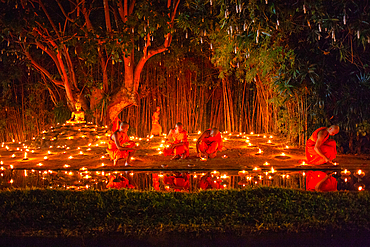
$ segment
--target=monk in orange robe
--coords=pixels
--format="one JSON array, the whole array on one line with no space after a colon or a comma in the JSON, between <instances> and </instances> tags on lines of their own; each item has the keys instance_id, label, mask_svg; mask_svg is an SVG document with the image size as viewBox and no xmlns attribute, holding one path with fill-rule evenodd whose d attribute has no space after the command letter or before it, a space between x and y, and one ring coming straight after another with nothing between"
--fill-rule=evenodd
<instances>
[{"instance_id":1,"label":"monk in orange robe","mask_svg":"<svg viewBox=\"0 0 370 247\"><path fill-rule=\"evenodd\" d=\"M306 175L306 189L310 191L321 191L325 192L332 191L337 191L337 186L338 182L335 178L331 176L333 174L329 173L326 173L322 171L308 171Z\"/></svg>"},{"instance_id":2,"label":"monk in orange robe","mask_svg":"<svg viewBox=\"0 0 370 247\"><path fill-rule=\"evenodd\" d=\"M197 155L200 157L208 158L212 158L216 157L217 151L221 151L223 146L223 143L221 135L217 128L212 128L214 129L209 129L203 132L201 136L197 139L196 145Z\"/></svg>"},{"instance_id":3,"label":"monk in orange robe","mask_svg":"<svg viewBox=\"0 0 370 247\"><path fill-rule=\"evenodd\" d=\"M111 136L109 141L107 150L106 150L110 156L111 160L114 160L114 166L117 165L118 160L121 159L126 158L125 166L130 166L131 156L132 158L137 148L136 147L135 142L131 141L130 140L127 134L127 132L129 128L129 124L126 122L121 122L119 126L119 129L114 132Z\"/></svg>"},{"instance_id":4,"label":"monk in orange robe","mask_svg":"<svg viewBox=\"0 0 370 247\"><path fill-rule=\"evenodd\" d=\"M160 124L159 123L160 107L157 107L156 110L157 111L153 113L152 120L152 124L151 135L158 135L160 136L162 132L162 128Z\"/></svg>"},{"instance_id":5,"label":"monk in orange robe","mask_svg":"<svg viewBox=\"0 0 370 247\"><path fill-rule=\"evenodd\" d=\"M166 143L169 147L164 148L163 152L165 156L174 155L172 159L177 159L181 158L184 159L188 157L189 155L189 143L187 139L188 137L187 131L184 130L183 127L182 123L178 122L175 127L175 129L171 129L167 137Z\"/></svg>"},{"instance_id":6,"label":"monk in orange robe","mask_svg":"<svg viewBox=\"0 0 370 247\"><path fill-rule=\"evenodd\" d=\"M339 132L339 126L333 125L329 127L322 127L316 130L311 136L308 140L306 144L306 157L309 164L313 164L318 165L326 163L330 163L333 164L332 160L335 158L337 153L336 148L336 143L333 139L329 139L328 140L329 136L333 136Z\"/></svg>"}]
</instances>

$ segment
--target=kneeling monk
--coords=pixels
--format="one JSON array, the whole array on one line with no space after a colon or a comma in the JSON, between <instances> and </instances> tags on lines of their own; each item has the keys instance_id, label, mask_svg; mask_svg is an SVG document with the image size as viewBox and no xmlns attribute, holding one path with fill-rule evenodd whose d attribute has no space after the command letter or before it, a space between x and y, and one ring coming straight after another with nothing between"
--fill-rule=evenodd
<instances>
[{"instance_id":1,"label":"kneeling monk","mask_svg":"<svg viewBox=\"0 0 370 247\"><path fill-rule=\"evenodd\" d=\"M136 148L135 142L131 141L130 140L127 134L127 132L129 128L129 124L126 122L121 122L119 126L119 129L117 130L111 135L110 140L108 144L108 149L106 150L110 156L111 160L114 160L114 165L116 165L118 160L124 158L126 158L125 166L129 166L130 161L132 156L134 155Z\"/></svg>"},{"instance_id":2,"label":"kneeling monk","mask_svg":"<svg viewBox=\"0 0 370 247\"><path fill-rule=\"evenodd\" d=\"M311 136L308 140L306 144L306 157L309 164L313 164L318 165L326 163L333 163L332 161L336 156L337 153L336 148L336 143L333 139L329 139L328 140L329 136L333 136L339 132L339 126L333 125L329 127L322 127L316 130Z\"/></svg>"},{"instance_id":3,"label":"kneeling monk","mask_svg":"<svg viewBox=\"0 0 370 247\"><path fill-rule=\"evenodd\" d=\"M209 129L203 132L203 133L198 139L196 143L196 146L197 154L200 158L202 156L205 158L212 158L216 157L217 151L221 151L223 146L222 138L220 133L217 128L212 128L214 129Z\"/></svg>"},{"instance_id":4,"label":"kneeling monk","mask_svg":"<svg viewBox=\"0 0 370 247\"><path fill-rule=\"evenodd\" d=\"M180 157L184 159L188 157L189 155L189 143L187 139L188 135L186 131L183 128L183 127L182 123L178 122L176 126L175 130L171 129L167 138L166 144L170 145L163 150L165 156L171 155L175 156L171 159L179 159Z\"/></svg>"}]
</instances>

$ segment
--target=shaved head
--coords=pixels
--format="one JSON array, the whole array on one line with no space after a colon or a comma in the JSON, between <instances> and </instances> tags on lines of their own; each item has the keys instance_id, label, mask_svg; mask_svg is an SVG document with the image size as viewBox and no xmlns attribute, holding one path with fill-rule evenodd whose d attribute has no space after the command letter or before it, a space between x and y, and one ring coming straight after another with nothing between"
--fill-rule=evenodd
<instances>
[{"instance_id":1,"label":"shaved head","mask_svg":"<svg viewBox=\"0 0 370 247\"><path fill-rule=\"evenodd\" d=\"M329 135L333 135L332 136L338 133L340 129L338 125L331 125L328 129Z\"/></svg>"},{"instance_id":2,"label":"shaved head","mask_svg":"<svg viewBox=\"0 0 370 247\"><path fill-rule=\"evenodd\" d=\"M123 121L124 122L120 122L120 127L123 128L129 126L129 124L127 122Z\"/></svg>"},{"instance_id":3,"label":"shaved head","mask_svg":"<svg viewBox=\"0 0 370 247\"><path fill-rule=\"evenodd\" d=\"M212 128L210 132L210 134L212 137L217 135L219 132L220 131L216 128Z\"/></svg>"}]
</instances>

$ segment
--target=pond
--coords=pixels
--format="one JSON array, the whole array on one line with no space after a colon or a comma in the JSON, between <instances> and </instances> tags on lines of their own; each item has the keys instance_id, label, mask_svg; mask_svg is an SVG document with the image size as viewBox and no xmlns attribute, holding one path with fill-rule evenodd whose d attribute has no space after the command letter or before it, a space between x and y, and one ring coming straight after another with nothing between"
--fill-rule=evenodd
<instances>
[{"instance_id":1,"label":"pond","mask_svg":"<svg viewBox=\"0 0 370 247\"><path fill-rule=\"evenodd\" d=\"M59 169L55 170L33 169L6 169L1 166L0 173L0 190L20 188L60 189L73 190L84 190L89 189L100 190L128 188L143 191L163 191L196 192L200 190L215 189L239 189L260 186L270 186L306 190L308 174L319 174L323 177L326 173L330 173L336 181L339 190L347 190L352 191L369 190L370 186L367 171L358 170L343 170L336 168L328 172L328 170L289 169L283 170L266 169L234 170L189 169L185 170L179 169L173 169L169 170L163 169L88 169L83 167L79 169Z\"/></svg>"}]
</instances>

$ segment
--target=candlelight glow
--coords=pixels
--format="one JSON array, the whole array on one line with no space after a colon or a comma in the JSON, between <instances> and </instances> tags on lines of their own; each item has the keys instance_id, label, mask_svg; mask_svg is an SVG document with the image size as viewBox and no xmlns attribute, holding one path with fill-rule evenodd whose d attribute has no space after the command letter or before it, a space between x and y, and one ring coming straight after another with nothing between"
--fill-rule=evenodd
<instances>
[{"instance_id":1,"label":"candlelight glow","mask_svg":"<svg viewBox=\"0 0 370 247\"><path fill-rule=\"evenodd\" d=\"M14 158L17 156L14 154L13 153L11 157Z\"/></svg>"},{"instance_id":2,"label":"candlelight glow","mask_svg":"<svg viewBox=\"0 0 370 247\"><path fill-rule=\"evenodd\" d=\"M44 156L44 160L47 160L48 158L48 156Z\"/></svg>"},{"instance_id":3,"label":"candlelight glow","mask_svg":"<svg viewBox=\"0 0 370 247\"><path fill-rule=\"evenodd\" d=\"M286 156L286 154L284 153L282 153L281 156Z\"/></svg>"},{"instance_id":4,"label":"candlelight glow","mask_svg":"<svg viewBox=\"0 0 370 247\"><path fill-rule=\"evenodd\" d=\"M69 156L68 159L73 159L73 156Z\"/></svg>"},{"instance_id":5,"label":"candlelight glow","mask_svg":"<svg viewBox=\"0 0 370 247\"><path fill-rule=\"evenodd\" d=\"M66 164L62 167L67 168L71 167L69 166L71 165Z\"/></svg>"},{"instance_id":6,"label":"candlelight glow","mask_svg":"<svg viewBox=\"0 0 370 247\"><path fill-rule=\"evenodd\" d=\"M38 163L37 166L43 166L43 164L42 163Z\"/></svg>"},{"instance_id":7,"label":"candlelight glow","mask_svg":"<svg viewBox=\"0 0 370 247\"><path fill-rule=\"evenodd\" d=\"M271 164L266 161L263 165L267 166Z\"/></svg>"},{"instance_id":8,"label":"candlelight glow","mask_svg":"<svg viewBox=\"0 0 370 247\"><path fill-rule=\"evenodd\" d=\"M253 133L255 132L250 132L251 135L255 134Z\"/></svg>"}]
</instances>

